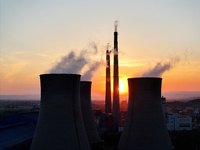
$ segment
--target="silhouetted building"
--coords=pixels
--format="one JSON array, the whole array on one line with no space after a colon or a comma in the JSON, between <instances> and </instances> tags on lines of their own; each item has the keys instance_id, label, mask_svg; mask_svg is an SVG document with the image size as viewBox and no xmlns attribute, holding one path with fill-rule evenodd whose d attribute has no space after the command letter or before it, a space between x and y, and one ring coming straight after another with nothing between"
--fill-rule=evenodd
<instances>
[{"instance_id":1,"label":"silhouetted building","mask_svg":"<svg viewBox=\"0 0 200 150\"><path fill-rule=\"evenodd\" d=\"M129 92L129 99L127 116L124 127L118 146L118 150L135 150L133 149L142 150L156 150L154 149L161 150L171 150L173 149L171 141L168 132L165 122L162 108L161 103L161 84L162 78L128 78Z\"/></svg>"},{"instance_id":2,"label":"silhouetted building","mask_svg":"<svg viewBox=\"0 0 200 150\"><path fill-rule=\"evenodd\" d=\"M179 116L178 113L174 113L170 114L166 108L166 98L162 96L161 99L161 101L163 112L164 115L167 128L169 131L178 130L176 131L185 130L192 130L192 118L187 116Z\"/></svg>"},{"instance_id":3,"label":"silhouetted building","mask_svg":"<svg viewBox=\"0 0 200 150\"><path fill-rule=\"evenodd\" d=\"M84 123L86 132L87 134L88 139L92 149L99 149L101 146L101 140L99 136L99 134L97 130L97 126L95 124L92 111L91 100L91 82L87 81L81 81L80 84L80 93L81 109Z\"/></svg>"},{"instance_id":4,"label":"silhouetted building","mask_svg":"<svg viewBox=\"0 0 200 150\"><path fill-rule=\"evenodd\" d=\"M164 115L166 112L166 98L162 96L161 99L162 108Z\"/></svg>"},{"instance_id":5,"label":"silhouetted building","mask_svg":"<svg viewBox=\"0 0 200 150\"><path fill-rule=\"evenodd\" d=\"M31 146L30 150L42 150L75 149L90 149L90 147L84 125L81 112L80 99L80 75L70 74L44 74L40 76L41 88L41 104L37 126Z\"/></svg>"},{"instance_id":6,"label":"silhouetted building","mask_svg":"<svg viewBox=\"0 0 200 150\"><path fill-rule=\"evenodd\" d=\"M99 110L96 109L94 110L93 111L94 120L97 126L97 129L99 127L102 113L102 110L97 109Z\"/></svg>"},{"instance_id":7,"label":"silhouetted building","mask_svg":"<svg viewBox=\"0 0 200 150\"><path fill-rule=\"evenodd\" d=\"M127 112L128 111L120 111L120 127L124 127L125 119L126 121ZM122 128L121 128L122 130L124 129Z\"/></svg>"},{"instance_id":8,"label":"silhouetted building","mask_svg":"<svg viewBox=\"0 0 200 150\"><path fill-rule=\"evenodd\" d=\"M35 130L37 122L38 114L38 112L32 112L28 113L23 113L12 115L8 115L0 117L0 150L26 150L30 149L31 144L32 140Z\"/></svg>"}]
</instances>

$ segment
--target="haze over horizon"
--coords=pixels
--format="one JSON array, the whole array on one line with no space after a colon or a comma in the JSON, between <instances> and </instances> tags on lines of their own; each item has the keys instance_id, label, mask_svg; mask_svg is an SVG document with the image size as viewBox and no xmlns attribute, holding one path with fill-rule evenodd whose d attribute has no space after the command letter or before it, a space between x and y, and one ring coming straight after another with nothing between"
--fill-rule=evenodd
<instances>
[{"instance_id":1,"label":"haze over horizon","mask_svg":"<svg viewBox=\"0 0 200 150\"><path fill-rule=\"evenodd\" d=\"M1 29L0 69L0 95L36 95L40 94L40 86L39 75L47 72L61 62L65 62L66 58L74 58L70 60L81 58L82 67L76 72L81 74L88 73L84 76L84 80L92 80L92 99L104 99L105 95L106 45L110 42L110 50L113 50L114 26L114 20L119 20L118 32L119 66L119 78L120 94L121 100L128 99L127 94L128 91L127 78L142 76L157 76L162 77L162 92L169 96L170 92L177 92L184 91L187 93L193 93L189 97L198 97L200 92L200 25L200 1L196 0L188 1L165 1L147 0L123 2L119 1L104 1L98 2L90 1L84 2L70 1L57 1L49 0L47 4L45 1L21 1L9 0L5 1L1 0ZM111 54L111 81L113 76L113 54ZM159 74L152 74L151 69ZM72 66L67 65L69 69ZM186 94L182 97L187 97ZM175 97L177 96L170 93Z\"/></svg>"}]
</instances>

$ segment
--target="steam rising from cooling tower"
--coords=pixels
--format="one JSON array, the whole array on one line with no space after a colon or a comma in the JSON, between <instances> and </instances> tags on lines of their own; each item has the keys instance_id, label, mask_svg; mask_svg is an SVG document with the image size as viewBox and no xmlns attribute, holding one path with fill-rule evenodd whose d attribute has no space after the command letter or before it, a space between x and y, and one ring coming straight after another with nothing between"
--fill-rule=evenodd
<instances>
[{"instance_id":1,"label":"steam rising from cooling tower","mask_svg":"<svg viewBox=\"0 0 200 150\"><path fill-rule=\"evenodd\" d=\"M81 76L81 80L87 80L85 81L91 80L92 76L93 78L93 73L98 69L101 64L101 62L93 62L93 63L89 65L89 69Z\"/></svg>"},{"instance_id":2,"label":"steam rising from cooling tower","mask_svg":"<svg viewBox=\"0 0 200 150\"><path fill-rule=\"evenodd\" d=\"M60 62L58 62L55 66L50 69L50 73L73 73L77 74L81 72L82 68L88 63L87 59L85 57L85 53L82 51L79 56L76 56L75 52L73 51L72 50L69 54L61 58Z\"/></svg>"},{"instance_id":3,"label":"steam rising from cooling tower","mask_svg":"<svg viewBox=\"0 0 200 150\"><path fill-rule=\"evenodd\" d=\"M179 62L179 57L173 57L175 58L171 58L171 60L167 62L164 63L158 62L155 67L145 72L140 76L144 77L161 77L164 72L167 71L168 71L174 67L177 62Z\"/></svg>"},{"instance_id":4,"label":"steam rising from cooling tower","mask_svg":"<svg viewBox=\"0 0 200 150\"><path fill-rule=\"evenodd\" d=\"M97 60L92 60L91 58L98 54L98 51L96 43L93 42L88 45L93 49L83 50L81 51L78 56L74 51L69 52L69 54L65 56L62 57L60 61L53 66L48 72L51 73L65 73L82 74L81 79L82 80L87 80L85 81L91 80L95 71L99 68L102 63L101 60L95 59Z\"/></svg>"}]
</instances>

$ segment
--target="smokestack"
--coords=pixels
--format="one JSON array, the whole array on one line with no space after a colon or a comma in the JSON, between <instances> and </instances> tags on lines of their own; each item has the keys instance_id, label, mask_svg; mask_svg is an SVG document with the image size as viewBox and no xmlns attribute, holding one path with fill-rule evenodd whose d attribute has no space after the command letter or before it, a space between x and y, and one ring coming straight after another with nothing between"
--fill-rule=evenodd
<instances>
[{"instance_id":1,"label":"smokestack","mask_svg":"<svg viewBox=\"0 0 200 150\"><path fill-rule=\"evenodd\" d=\"M81 107L83 119L85 127L85 128L89 142L91 146L91 148L96 150L101 149L101 140L98 133L97 128L95 124L92 111L91 98L91 82L87 81L81 81L80 84L80 95Z\"/></svg>"},{"instance_id":2,"label":"smokestack","mask_svg":"<svg viewBox=\"0 0 200 150\"><path fill-rule=\"evenodd\" d=\"M135 149L140 150L149 149L168 150L172 150L172 145L165 122L162 108L161 103L161 86L162 78L128 78L129 92L129 100L127 116L125 123L124 129L121 136L118 146L118 150L125 150L123 149L130 150Z\"/></svg>"},{"instance_id":3,"label":"smokestack","mask_svg":"<svg viewBox=\"0 0 200 150\"><path fill-rule=\"evenodd\" d=\"M66 149L90 149L90 146L87 137L83 122L81 113L80 100L80 75L70 74L40 74L41 90L41 104L39 116L37 126L35 132L30 150L45 150Z\"/></svg>"},{"instance_id":4,"label":"smokestack","mask_svg":"<svg viewBox=\"0 0 200 150\"><path fill-rule=\"evenodd\" d=\"M113 89L113 125L116 125L116 127L120 125L120 116L119 99L119 78L118 74L119 76L118 67L118 42L117 38L118 34L117 29L118 22L116 21L115 22L114 42L114 76L113 80L114 78Z\"/></svg>"},{"instance_id":5,"label":"smokestack","mask_svg":"<svg viewBox=\"0 0 200 150\"><path fill-rule=\"evenodd\" d=\"M105 100L106 98L105 107L105 113L111 113L111 89L110 74L110 52L108 49L109 44L107 47L106 56L106 95Z\"/></svg>"}]
</instances>

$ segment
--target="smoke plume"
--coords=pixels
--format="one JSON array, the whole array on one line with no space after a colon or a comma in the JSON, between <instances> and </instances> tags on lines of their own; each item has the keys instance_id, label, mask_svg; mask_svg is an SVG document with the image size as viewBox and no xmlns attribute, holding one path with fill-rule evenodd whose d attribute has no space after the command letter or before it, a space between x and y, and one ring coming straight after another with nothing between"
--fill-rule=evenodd
<instances>
[{"instance_id":1,"label":"smoke plume","mask_svg":"<svg viewBox=\"0 0 200 150\"><path fill-rule=\"evenodd\" d=\"M166 62L162 64L161 62L158 62L155 67L145 72L140 76L144 77L161 77L164 72L167 71L168 71L172 68L173 68L176 63L179 62L180 58L179 60L179 57L174 57L176 58L171 58L169 62Z\"/></svg>"},{"instance_id":2,"label":"smoke plume","mask_svg":"<svg viewBox=\"0 0 200 150\"><path fill-rule=\"evenodd\" d=\"M61 58L60 62L59 62L54 66L51 68L49 72L52 73L72 73L76 74L81 72L82 68L88 63L84 56L85 55L81 55L77 57L73 51L72 50L69 54Z\"/></svg>"},{"instance_id":3,"label":"smoke plume","mask_svg":"<svg viewBox=\"0 0 200 150\"><path fill-rule=\"evenodd\" d=\"M94 73L100 66L102 64L100 60L95 60L95 61L91 59L95 55L97 55L98 51L96 43L93 42L89 45L92 49L85 50L87 49L81 51L78 56L74 51L69 52L69 54L61 58L61 60L52 67L48 72L51 73L59 73L59 74L63 73L72 74L82 74L81 79L82 80L86 81L87 80L91 80L91 77L92 79ZM85 68L89 68L86 70L85 72Z\"/></svg>"},{"instance_id":4,"label":"smoke plume","mask_svg":"<svg viewBox=\"0 0 200 150\"><path fill-rule=\"evenodd\" d=\"M101 62L96 62L92 63L87 71L81 76L81 80L86 81L91 79L93 75L94 72L98 69L101 64Z\"/></svg>"}]
</instances>

